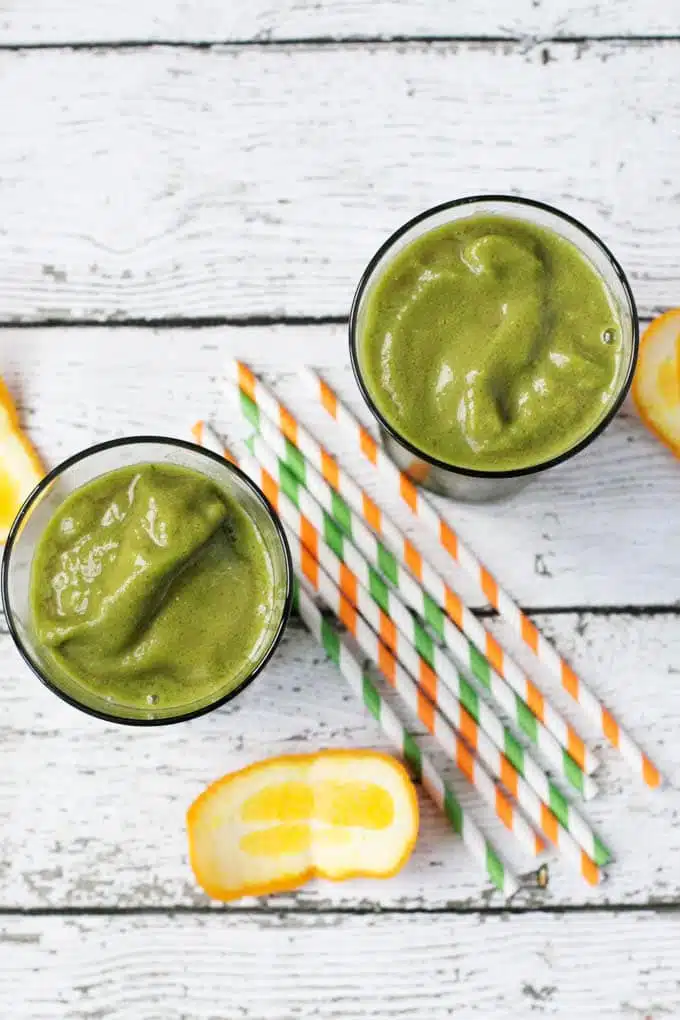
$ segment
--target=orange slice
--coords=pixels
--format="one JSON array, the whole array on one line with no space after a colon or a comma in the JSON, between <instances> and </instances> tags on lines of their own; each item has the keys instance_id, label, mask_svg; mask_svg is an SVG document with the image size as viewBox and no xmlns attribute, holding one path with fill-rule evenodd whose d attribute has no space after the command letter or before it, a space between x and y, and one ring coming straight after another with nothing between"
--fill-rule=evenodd
<instances>
[{"instance_id":1,"label":"orange slice","mask_svg":"<svg viewBox=\"0 0 680 1020\"><path fill-rule=\"evenodd\" d=\"M642 420L676 455L680 457L680 308L660 316L651 323L641 338L639 358L632 389L632 396Z\"/></svg>"},{"instance_id":2,"label":"orange slice","mask_svg":"<svg viewBox=\"0 0 680 1020\"><path fill-rule=\"evenodd\" d=\"M390 756L368 751L327 751L312 755L301 755L269 759L223 777L205 790L189 808L187 819L191 865L199 885L213 898L226 901L248 895L259 895L293 889L316 876L334 880L360 876L386 878L395 874L408 860L416 840L419 816L415 789L403 766Z\"/></svg>"},{"instance_id":3,"label":"orange slice","mask_svg":"<svg viewBox=\"0 0 680 1020\"><path fill-rule=\"evenodd\" d=\"M37 454L20 429L17 409L4 382L0 378L0 543L4 543L11 525L23 502L45 473Z\"/></svg>"}]
</instances>

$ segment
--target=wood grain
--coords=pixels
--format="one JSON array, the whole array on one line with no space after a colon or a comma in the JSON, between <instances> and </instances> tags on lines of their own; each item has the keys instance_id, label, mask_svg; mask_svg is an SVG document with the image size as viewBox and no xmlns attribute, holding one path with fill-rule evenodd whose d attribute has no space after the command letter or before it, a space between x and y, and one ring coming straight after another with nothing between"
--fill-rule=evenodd
<instances>
[{"instance_id":1,"label":"wood grain","mask_svg":"<svg viewBox=\"0 0 680 1020\"><path fill-rule=\"evenodd\" d=\"M0 833L0 907L193 905L205 902L193 882L185 860L184 811L203 785L220 774L265 755L330 746L384 746L374 726L308 638L294 627L265 675L234 706L187 725L146 732L110 727L76 713L43 689L22 664L7 635L0 636ZM341 327L170 329L8 329L0 332L0 371L15 392L28 430L50 465L93 442L119 435L149 432L185 436L196 417L210 417L231 439L239 436L238 415L227 398L227 363L235 354L248 359L378 496L376 485L309 402L294 369L302 363L321 363L331 381L356 405L357 397L346 366L346 338ZM621 417L590 452L506 504L490 507L445 507L466 537L525 603L536 605L603 604L678 598L673 515L667 511L678 500L678 465L629 417ZM675 824L680 702L675 681L680 645L676 615L580 614L540 615L537 621L636 735L670 778L669 788L653 796L640 788L612 752L604 752L603 795L587 811L619 858L605 887L592 895L558 863L549 893L524 892L524 904L675 902L680 894L674 853L680 851L680 831ZM495 902L471 861L429 803L423 802L423 829L416 856L402 876L387 885L368 883L312 888L275 905L329 906L478 907ZM531 867L459 782L459 793L523 873ZM569 716L581 725L572 708L557 697ZM419 530L410 535L427 546Z\"/></svg>"},{"instance_id":2,"label":"wood grain","mask_svg":"<svg viewBox=\"0 0 680 1020\"><path fill-rule=\"evenodd\" d=\"M187 863L184 815L190 803L210 780L262 757L332 747L387 747L376 726L299 624L292 623L279 652L261 677L231 705L191 723L150 730L115 727L87 717L58 700L27 671L6 634L0 636L0 907L37 909L197 906L208 902L194 883ZM651 794L634 779L615 753L593 741L602 759L601 794L583 810L616 855L605 885L592 891L560 861L550 861L550 889L538 892L530 883L532 859L526 858L430 740L426 741L467 807L529 884L512 903L525 906L679 903L680 889L677 862L680 851L680 749L676 738L680 721L680 688L677 682L680 636L676 616L643 617L578 615L537 616L537 622L563 649L654 758L669 780L665 789ZM422 825L416 852L402 873L388 882L315 883L294 894L269 899L269 909L306 908L482 909L500 903L460 843L428 800L422 799ZM593 735L572 710L568 712L587 738Z\"/></svg>"},{"instance_id":3,"label":"wood grain","mask_svg":"<svg viewBox=\"0 0 680 1020\"><path fill-rule=\"evenodd\" d=\"M188 4L180 0L147 0L142 5L128 0L93 0L84 7L75 0L23 0L20 4L0 2L0 44L31 44L134 40L175 41L212 41L341 38L412 36L438 37L465 36L579 36L680 34L680 16L671 1L611 0L606 5L590 0L558 0L549 4L519 0L508 6L494 0L450 0L445 4L432 0L404 3L399 0L328 0L321 2L298 0L283 4L268 0L228 0L202 0Z\"/></svg>"},{"instance_id":4,"label":"wood grain","mask_svg":"<svg viewBox=\"0 0 680 1020\"><path fill-rule=\"evenodd\" d=\"M191 424L199 417L211 418L234 441L241 434L240 416L227 396L233 391L227 380L230 358L237 355L250 361L364 484L477 605L484 604L480 592L451 568L423 529L396 503L386 498L370 468L361 463L324 414L315 407L296 369L304 363L319 364L342 395L369 421L347 364L347 340L345 327L266 327L168 330L0 330L0 370L17 395L30 433L50 467L89 444L118 435L158 433L186 438ZM680 598L680 551L672 509L680 500L680 474L677 461L648 434L631 410L620 416L587 452L534 482L509 502L485 506L440 503L445 515L514 595L527 607L676 604Z\"/></svg>"},{"instance_id":5,"label":"wood grain","mask_svg":"<svg viewBox=\"0 0 680 1020\"><path fill-rule=\"evenodd\" d=\"M346 316L359 273L379 243L405 219L434 203L473 192L513 192L546 199L583 219L610 244L629 273L643 313L680 303L680 273L676 242L680 221L676 168L680 152L680 108L667 84L676 78L680 42L538 46L519 44L457 44L363 47L277 47L194 51L182 49L1 53L0 69L13 109L0 122L0 317L5 320L282 316Z\"/></svg>"},{"instance_id":6,"label":"wood grain","mask_svg":"<svg viewBox=\"0 0 680 1020\"><path fill-rule=\"evenodd\" d=\"M309 401L294 370L315 363L360 413L342 325L258 326L256 320L345 318L357 278L376 246L408 216L441 200L476 191L507 191L552 201L597 230L625 264L644 316L680 303L679 105L675 94L680 40L579 42L573 37L680 36L680 7L667 0L524 0L416 1L131 0L0 0L0 70L9 102L0 120L0 323L238 320L249 328L0 328L0 372L16 394L27 429L50 465L97 440L140 432L185 436L194 419L207 416L234 442L242 432L226 394L227 361L236 354L252 362L370 490L378 487ZM416 851L404 871L388 883L313 884L294 894L214 909L193 882L186 855L185 809L208 781L260 757L324 747L385 747L380 734L298 622L293 621L272 664L236 703L190 724L145 731L107 726L61 703L27 671L0 621L0 1016L20 1020L385 1020L389 1017L619 1017L655 1020L680 1015L678 917L680 902L680 686L680 551L674 510L680 498L679 467L626 410L593 448L501 506L443 506L448 517L513 593L654 758L668 781L656 794L643 789L545 677L537 677L602 758L601 796L583 810L615 853L606 884L593 892L551 857L549 889L537 891L527 860L428 738L426 742L464 803L526 882L508 913L428 799ZM412 539L435 555L435 548L391 505Z\"/></svg>"},{"instance_id":7,"label":"wood grain","mask_svg":"<svg viewBox=\"0 0 680 1020\"><path fill-rule=\"evenodd\" d=\"M637 913L502 917L399 917L326 915L315 917L185 917L9 918L0 925L0 1010L13 1020L219 1020L238 1016L252 1020L361 1020L427 1016L431 1020L455 1017L505 1020L509 1017L656 1020L679 1015L680 1001L677 979L680 957L676 916Z\"/></svg>"}]
</instances>

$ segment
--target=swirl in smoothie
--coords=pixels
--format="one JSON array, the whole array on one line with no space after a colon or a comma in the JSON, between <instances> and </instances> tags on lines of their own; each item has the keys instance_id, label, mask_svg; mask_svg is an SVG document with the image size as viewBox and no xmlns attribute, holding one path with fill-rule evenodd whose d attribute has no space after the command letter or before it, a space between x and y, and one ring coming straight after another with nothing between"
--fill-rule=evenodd
<instances>
[{"instance_id":1,"label":"swirl in smoothie","mask_svg":"<svg viewBox=\"0 0 680 1020\"><path fill-rule=\"evenodd\" d=\"M545 462L571 449L597 425L616 394L622 356L622 325L608 290L597 271L568 240L528 222L497 215L479 215L433 229L405 247L384 271L370 293L357 347L363 380L379 411L396 432L425 453L454 467L495 471L522 469Z\"/></svg>"},{"instance_id":2,"label":"swirl in smoothie","mask_svg":"<svg viewBox=\"0 0 680 1020\"><path fill-rule=\"evenodd\" d=\"M65 683L83 687L113 703L127 706L169 708L184 706L218 693L229 693L260 648L275 601L271 563L258 529L237 501L200 473L175 465L144 463L105 474L72 493L61 505L41 536L32 563L30 595L34 630L50 668Z\"/></svg>"}]
</instances>

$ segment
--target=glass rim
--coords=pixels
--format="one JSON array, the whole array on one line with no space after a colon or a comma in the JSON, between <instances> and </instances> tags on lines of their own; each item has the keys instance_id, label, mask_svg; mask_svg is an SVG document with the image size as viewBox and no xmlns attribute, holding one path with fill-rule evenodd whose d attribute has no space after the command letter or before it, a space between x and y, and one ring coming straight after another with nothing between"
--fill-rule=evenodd
<instances>
[{"instance_id":1,"label":"glass rim","mask_svg":"<svg viewBox=\"0 0 680 1020\"><path fill-rule=\"evenodd\" d=\"M584 450L606 429L620 409L631 387L639 351L639 318L632 290L622 266L608 247L595 233L578 219L547 203L512 195L498 194L480 194L452 200L433 206L414 216L393 232L376 251L363 271L353 297L349 319L349 342L351 367L362 397L379 424L392 438L416 457L439 469L468 477L495 479L512 478L534 474L559 465ZM632 331L631 349L626 374L620 389L601 421L575 444L564 451L537 464L519 468L500 470L484 470L457 466L425 452L399 433L386 419L373 400L363 379L358 355L357 322L360 304L378 263L399 239L416 225L439 213L477 203L496 203L500 202L536 209L549 213L575 227L599 248L608 260L622 288L630 308Z\"/></svg>"},{"instance_id":2,"label":"glass rim","mask_svg":"<svg viewBox=\"0 0 680 1020\"><path fill-rule=\"evenodd\" d=\"M23 660L42 683L63 701L89 715L105 721L123 725L144 727L168 725L200 717L226 704L248 687L269 662L280 642L289 618L293 601L293 566L289 545L280 519L264 493L236 464L214 452L189 441L164 436L138 435L104 441L90 446L67 458L45 475L24 501L10 528L3 553L0 583L1 600L10 635ZM187 450L222 465L229 473L236 475L262 504L274 528L283 552L286 569L286 591L280 620L263 658L234 689L197 709L161 718L128 718L88 706L62 689L33 661L14 623L9 592L9 565L14 544L26 516L36 501L49 486L68 469L91 456L119 447L140 445L150 443Z\"/></svg>"}]
</instances>

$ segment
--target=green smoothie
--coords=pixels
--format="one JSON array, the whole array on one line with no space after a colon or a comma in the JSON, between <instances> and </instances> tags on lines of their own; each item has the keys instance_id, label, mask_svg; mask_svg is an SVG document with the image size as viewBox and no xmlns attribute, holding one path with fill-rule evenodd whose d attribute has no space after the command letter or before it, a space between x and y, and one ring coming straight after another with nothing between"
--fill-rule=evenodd
<instances>
[{"instance_id":1,"label":"green smoothie","mask_svg":"<svg viewBox=\"0 0 680 1020\"><path fill-rule=\"evenodd\" d=\"M34 629L49 670L66 682L72 681L116 705L163 709L184 706L219 693L226 693L243 678L242 666L258 651L274 601L272 566L260 534L241 506L210 480L185 467L146 463L107 473L70 494L47 525L33 557L30 595Z\"/></svg>"},{"instance_id":2,"label":"green smoothie","mask_svg":"<svg viewBox=\"0 0 680 1020\"><path fill-rule=\"evenodd\" d=\"M379 411L396 432L425 453L454 466L485 471L521 469L547 461L573 447L593 429L616 394L623 349L622 326L607 289L595 269L570 242L552 232L517 219L488 214L470 217L432 230L405 247L387 267L369 295L358 341L358 355L362 378Z\"/></svg>"}]
</instances>

